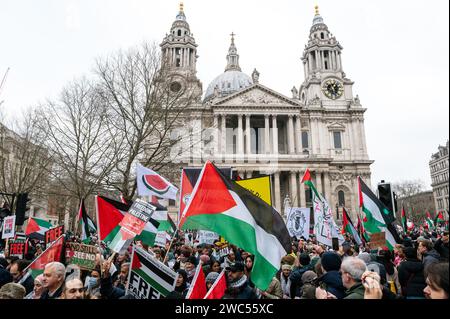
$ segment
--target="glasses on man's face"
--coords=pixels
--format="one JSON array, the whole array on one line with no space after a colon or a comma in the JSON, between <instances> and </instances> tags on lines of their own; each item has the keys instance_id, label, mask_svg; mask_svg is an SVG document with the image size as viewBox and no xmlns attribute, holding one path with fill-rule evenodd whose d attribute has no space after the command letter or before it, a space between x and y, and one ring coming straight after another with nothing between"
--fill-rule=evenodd
<instances>
[{"instance_id":1,"label":"glasses on man's face","mask_svg":"<svg viewBox=\"0 0 450 319\"><path fill-rule=\"evenodd\" d=\"M78 288L73 288L69 290L69 293L73 293L72 294L77 292L80 293L84 293L86 288L84 287L82 288L80 288L76 289Z\"/></svg>"}]
</instances>

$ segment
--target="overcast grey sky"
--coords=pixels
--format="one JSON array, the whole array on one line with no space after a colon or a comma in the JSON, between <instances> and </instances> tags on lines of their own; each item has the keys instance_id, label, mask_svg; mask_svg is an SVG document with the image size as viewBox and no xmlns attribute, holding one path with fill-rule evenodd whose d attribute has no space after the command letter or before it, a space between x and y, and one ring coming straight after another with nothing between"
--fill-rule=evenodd
<instances>
[{"instance_id":1,"label":"overcast grey sky","mask_svg":"<svg viewBox=\"0 0 450 319\"><path fill-rule=\"evenodd\" d=\"M314 17L314 5L318 4L324 21L343 47L343 66L347 76L355 82L354 90L367 110L365 117L367 141L369 155L375 162L372 166L372 182L375 186L379 180L395 181L421 178L430 189L429 159L439 145L447 142L449 129L449 17L447 0L382 0L372 1L350 0L277 0L184 0L186 17L198 45L198 77L202 80L204 92L211 80L224 71L231 32L237 33L236 42L242 70L249 75L255 67L260 71L260 83L288 96L293 85L298 88L303 79L303 71L300 59ZM9 66L10 71L0 97L4 114L11 118L27 107L55 96L68 81L90 72L95 58L148 41L160 43L173 22L178 11L179 0L150 1L146 0L0 0L0 78Z\"/></svg>"}]
</instances>

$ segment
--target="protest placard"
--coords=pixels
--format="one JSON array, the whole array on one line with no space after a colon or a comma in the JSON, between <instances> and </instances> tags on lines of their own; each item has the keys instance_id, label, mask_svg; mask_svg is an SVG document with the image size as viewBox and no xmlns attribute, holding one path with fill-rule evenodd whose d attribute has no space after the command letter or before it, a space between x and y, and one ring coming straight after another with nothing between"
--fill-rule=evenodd
<instances>
[{"instance_id":1,"label":"protest placard","mask_svg":"<svg viewBox=\"0 0 450 319\"><path fill-rule=\"evenodd\" d=\"M4 239L13 238L15 235L15 220L16 216L14 214L13 216L9 216L5 217L3 221L2 236L1 238Z\"/></svg>"},{"instance_id":2,"label":"protest placard","mask_svg":"<svg viewBox=\"0 0 450 319\"><path fill-rule=\"evenodd\" d=\"M203 230L199 230L198 232L198 236L199 244L206 244L213 245L215 241L219 239L219 235L217 233L209 231Z\"/></svg>"},{"instance_id":3,"label":"protest placard","mask_svg":"<svg viewBox=\"0 0 450 319\"><path fill-rule=\"evenodd\" d=\"M91 270L95 269L96 261L96 255L97 249L95 246L82 244L73 242L66 242L65 248L66 254L65 253L66 260L66 264L72 264L79 265L80 269L87 270Z\"/></svg>"},{"instance_id":4,"label":"protest placard","mask_svg":"<svg viewBox=\"0 0 450 319\"><path fill-rule=\"evenodd\" d=\"M56 240L63 234L64 234L64 225L60 225L50 229L49 230L45 232L44 237L45 242L45 246L48 247L50 243L51 243Z\"/></svg>"},{"instance_id":5,"label":"protest placard","mask_svg":"<svg viewBox=\"0 0 450 319\"><path fill-rule=\"evenodd\" d=\"M164 248L166 244L167 240L167 233L164 231L158 231L155 238L155 246L163 247Z\"/></svg>"},{"instance_id":6,"label":"protest placard","mask_svg":"<svg viewBox=\"0 0 450 319\"><path fill-rule=\"evenodd\" d=\"M20 240L9 240L8 245L9 256L12 257L14 256L20 258L18 259L23 259L26 252L26 241Z\"/></svg>"},{"instance_id":7,"label":"protest placard","mask_svg":"<svg viewBox=\"0 0 450 319\"><path fill-rule=\"evenodd\" d=\"M369 245L370 249L375 249L380 248L386 246L386 241L385 232L380 232L378 233L372 233L370 237L370 240Z\"/></svg>"},{"instance_id":8,"label":"protest placard","mask_svg":"<svg viewBox=\"0 0 450 319\"><path fill-rule=\"evenodd\" d=\"M112 250L118 253L122 252L127 249L132 242L132 240L144 230L146 224L156 209L156 207L140 199L136 199L133 204L123 218L119 224L120 225L120 229L114 237L108 246Z\"/></svg>"},{"instance_id":9,"label":"protest placard","mask_svg":"<svg viewBox=\"0 0 450 319\"><path fill-rule=\"evenodd\" d=\"M133 246L132 258L131 263L126 290L126 294L130 294L137 299L159 299L167 296L170 292L174 291L178 274L170 268L155 258L150 254L141 248Z\"/></svg>"}]
</instances>

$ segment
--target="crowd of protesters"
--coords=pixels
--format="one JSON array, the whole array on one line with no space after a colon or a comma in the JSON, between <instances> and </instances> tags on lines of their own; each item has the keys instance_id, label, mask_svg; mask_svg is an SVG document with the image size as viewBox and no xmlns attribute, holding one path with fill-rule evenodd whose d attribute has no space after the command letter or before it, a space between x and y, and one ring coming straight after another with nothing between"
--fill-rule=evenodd
<instances>
[{"instance_id":1,"label":"crowd of protesters","mask_svg":"<svg viewBox=\"0 0 450 319\"><path fill-rule=\"evenodd\" d=\"M449 299L448 231L441 229L433 232L424 231L420 232L415 231L403 236L403 241L392 250L382 247L370 250L369 245L357 245L351 236L347 235L337 251L315 241L314 236L307 240L303 238L292 241L292 251L281 259L279 270L273 278L265 291L258 289L252 281L253 255L233 245L228 245L225 255L219 241L213 245L200 244L194 240L185 241L183 232L179 232L175 240L164 247L147 247L140 242L134 243L151 252L154 256L178 273L175 290L165 298L180 299L185 298L194 277L197 265L201 261L206 280L207 290L213 285L222 270L226 270L227 288L223 299L440 299ZM120 254L112 254L103 243L97 244L98 251L95 269L89 271L83 270L73 271L74 267L70 267L59 262L53 262L46 265L43 273L35 278L26 275L24 269L43 251L38 245L22 259L6 256L0 252L0 299L124 299L133 297L125 292L130 268L130 250ZM68 240L79 241L76 236L69 236ZM94 237L91 244L97 243Z\"/></svg>"}]
</instances>

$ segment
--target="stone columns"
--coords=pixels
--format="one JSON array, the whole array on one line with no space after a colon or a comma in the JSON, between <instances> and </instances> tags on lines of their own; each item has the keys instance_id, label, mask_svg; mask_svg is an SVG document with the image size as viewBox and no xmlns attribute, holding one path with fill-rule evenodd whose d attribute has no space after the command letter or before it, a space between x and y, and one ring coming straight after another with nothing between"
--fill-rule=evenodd
<instances>
[{"instance_id":1,"label":"stone columns","mask_svg":"<svg viewBox=\"0 0 450 319\"><path fill-rule=\"evenodd\" d=\"M218 118L218 114L214 113L213 115L213 119L214 141L214 156L218 156L217 155L219 152L219 129Z\"/></svg>"},{"instance_id":2,"label":"stone columns","mask_svg":"<svg viewBox=\"0 0 450 319\"><path fill-rule=\"evenodd\" d=\"M317 170L315 172L315 178L316 182L317 190L319 193L323 194L322 182L321 175L321 171Z\"/></svg>"},{"instance_id":3,"label":"stone columns","mask_svg":"<svg viewBox=\"0 0 450 319\"><path fill-rule=\"evenodd\" d=\"M325 193L324 195L326 200L327 199L330 204L331 204L331 186L330 181L331 183L329 176L329 172L324 172L324 181L325 185L324 189Z\"/></svg>"},{"instance_id":4,"label":"stone columns","mask_svg":"<svg viewBox=\"0 0 450 319\"><path fill-rule=\"evenodd\" d=\"M264 115L265 119L265 129L264 134L265 132L264 139L264 150L265 154L269 154L270 152L270 132L269 115L267 114Z\"/></svg>"},{"instance_id":5,"label":"stone columns","mask_svg":"<svg viewBox=\"0 0 450 319\"><path fill-rule=\"evenodd\" d=\"M318 119L319 118L315 117L311 119L311 134L312 148L313 154L317 154L316 155L320 154L320 142L321 144L319 130Z\"/></svg>"},{"instance_id":6,"label":"stone columns","mask_svg":"<svg viewBox=\"0 0 450 319\"><path fill-rule=\"evenodd\" d=\"M296 175L297 175L295 171L291 171L290 174L290 188L291 194L290 199L291 197L291 203L292 207L298 207L298 203L297 184L297 180Z\"/></svg>"},{"instance_id":7,"label":"stone columns","mask_svg":"<svg viewBox=\"0 0 450 319\"><path fill-rule=\"evenodd\" d=\"M318 50L315 51L316 63L316 69L320 69L320 51Z\"/></svg>"},{"instance_id":8,"label":"stone columns","mask_svg":"<svg viewBox=\"0 0 450 319\"><path fill-rule=\"evenodd\" d=\"M304 172L302 171L299 172L299 177L298 181L300 185L300 199L299 197L300 202L300 206L302 207L306 207L305 187L304 183L301 182L302 176L303 178Z\"/></svg>"},{"instance_id":9,"label":"stone columns","mask_svg":"<svg viewBox=\"0 0 450 319\"><path fill-rule=\"evenodd\" d=\"M362 153L364 157L365 157L367 153L366 138L365 133L364 122L362 118L359 121L360 130L361 130L360 136L362 148Z\"/></svg>"},{"instance_id":10,"label":"stone columns","mask_svg":"<svg viewBox=\"0 0 450 319\"><path fill-rule=\"evenodd\" d=\"M360 131L359 133L358 126L358 122L357 118L353 118L352 121L352 127L354 142L354 149L356 152L356 157L359 157L362 152L362 148L359 137Z\"/></svg>"},{"instance_id":11,"label":"stone columns","mask_svg":"<svg viewBox=\"0 0 450 319\"><path fill-rule=\"evenodd\" d=\"M251 136L250 119L250 115L248 114L246 115L245 116L246 123L245 126L245 130L246 148L246 154L251 154Z\"/></svg>"},{"instance_id":12,"label":"stone columns","mask_svg":"<svg viewBox=\"0 0 450 319\"><path fill-rule=\"evenodd\" d=\"M278 171L274 173L274 197L275 207L281 214L281 200L280 195L281 197L280 190L280 172Z\"/></svg>"},{"instance_id":13,"label":"stone columns","mask_svg":"<svg viewBox=\"0 0 450 319\"><path fill-rule=\"evenodd\" d=\"M237 154L243 155L243 130L242 119L242 115L240 114L238 114L238 123L237 142Z\"/></svg>"},{"instance_id":14,"label":"stone columns","mask_svg":"<svg viewBox=\"0 0 450 319\"><path fill-rule=\"evenodd\" d=\"M223 157L226 153L226 114L221 114L221 152L223 155Z\"/></svg>"},{"instance_id":15,"label":"stone columns","mask_svg":"<svg viewBox=\"0 0 450 319\"><path fill-rule=\"evenodd\" d=\"M276 115L272 115L272 139L273 137L272 146L272 150L273 154L278 154L278 132L277 121L277 117Z\"/></svg>"},{"instance_id":16,"label":"stone columns","mask_svg":"<svg viewBox=\"0 0 450 319\"><path fill-rule=\"evenodd\" d=\"M300 115L296 115L295 127L295 131L296 151L297 154L302 154L301 129L301 122Z\"/></svg>"},{"instance_id":17,"label":"stone columns","mask_svg":"<svg viewBox=\"0 0 450 319\"><path fill-rule=\"evenodd\" d=\"M295 153L294 144L294 139L295 135L293 125L293 115L289 114L288 117L288 129L287 133L288 143L288 150L289 154L293 154Z\"/></svg>"}]
</instances>

